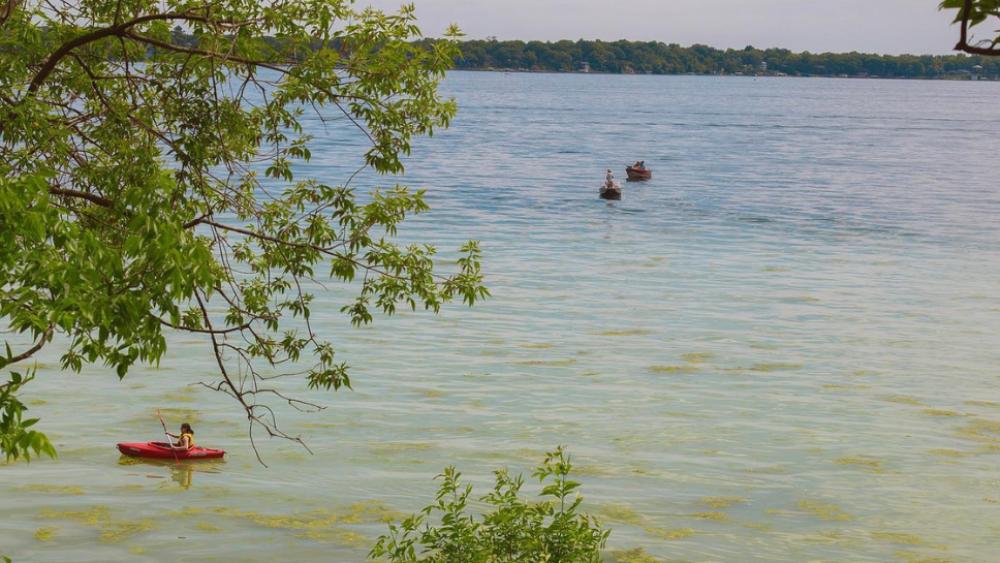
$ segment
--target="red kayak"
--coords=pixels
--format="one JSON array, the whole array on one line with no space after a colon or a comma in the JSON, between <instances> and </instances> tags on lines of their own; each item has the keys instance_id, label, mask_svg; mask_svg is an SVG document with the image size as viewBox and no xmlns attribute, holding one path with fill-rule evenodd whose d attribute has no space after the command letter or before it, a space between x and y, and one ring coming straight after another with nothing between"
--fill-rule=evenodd
<instances>
[{"instance_id":1,"label":"red kayak","mask_svg":"<svg viewBox=\"0 0 1000 563\"><path fill-rule=\"evenodd\" d=\"M222 450L211 449L200 447L195 447L190 450L174 449L166 442L151 441L144 443L118 443L117 447L121 453L128 456L153 459L176 459L180 460L195 459L213 459L222 458L226 453Z\"/></svg>"}]
</instances>

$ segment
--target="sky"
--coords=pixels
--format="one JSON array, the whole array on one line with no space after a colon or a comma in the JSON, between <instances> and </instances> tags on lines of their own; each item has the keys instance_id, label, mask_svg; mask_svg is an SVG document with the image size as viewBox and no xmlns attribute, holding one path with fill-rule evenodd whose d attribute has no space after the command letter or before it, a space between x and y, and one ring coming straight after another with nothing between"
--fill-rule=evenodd
<instances>
[{"instance_id":1,"label":"sky","mask_svg":"<svg viewBox=\"0 0 1000 563\"><path fill-rule=\"evenodd\" d=\"M950 25L955 13L938 11L939 0L411 0L416 3L418 24L426 36L440 36L449 23L457 23L470 39L480 39L495 35L500 40L511 39L552 41L562 39L642 40L688 45L699 43L721 48L742 48L750 44L758 48L779 47L816 53L854 51L884 54L948 54L958 39L958 27ZM357 0L359 5L369 5L388 11L399 7L401 0Z\"/></svg>"}]
</instances>

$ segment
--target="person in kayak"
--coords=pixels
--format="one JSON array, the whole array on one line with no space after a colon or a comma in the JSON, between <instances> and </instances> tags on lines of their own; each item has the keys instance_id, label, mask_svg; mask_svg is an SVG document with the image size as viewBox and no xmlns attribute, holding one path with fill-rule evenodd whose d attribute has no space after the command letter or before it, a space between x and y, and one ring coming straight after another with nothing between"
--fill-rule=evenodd
<instances>
[{"instance_id":1,"label":"person in kayak","mask_svg":"<svg viewBox=\"0 0 1000 563\"><path fill-rule=\"evenodd\" d=\"M166 433L170 436L178 439L177 443L172 445L176 448L183 450L189 450L194 448L194 433L189 423L183 423L181 426L181 434Z\"/></svg>"},{"instance_id":2,"label":"person in kayak","mask_svg":"<svg viewBox=\"0 0 1000 563\"><path fill-rule=\"evenodd\" d=\"M607 169L606 183L606 187L609 188L613 188L614 186L615 178L613 173L611 169Z\"/></svg>"}]
</instances>

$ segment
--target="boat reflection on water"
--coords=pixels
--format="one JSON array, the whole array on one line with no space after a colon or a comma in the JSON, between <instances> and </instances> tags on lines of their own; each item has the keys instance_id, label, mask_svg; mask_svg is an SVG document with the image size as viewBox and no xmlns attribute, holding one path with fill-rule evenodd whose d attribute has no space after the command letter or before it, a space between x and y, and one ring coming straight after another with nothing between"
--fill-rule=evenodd
<instances>
[{"instance_id":1,"label":"boat reflection on water","mask_svg":"<svg viewBox=\"0 0 1000 563\"><path fill-rule=\"evenodd\" d=\"M119 461L119 465L136 466L143 466L151 468L156 468L156 472L146 472L145 476L149 479L161 479L165 481L168 479L176 483L183 489L190 489L194 483L195 473L214 474L221 474L225 461L221 459L215 460L202 460L197 463L193 463L182 461L180 463L173 461L137 458L122 455ZM140 475L139 472L133 475Z\"/></svg>"}]
</instances>

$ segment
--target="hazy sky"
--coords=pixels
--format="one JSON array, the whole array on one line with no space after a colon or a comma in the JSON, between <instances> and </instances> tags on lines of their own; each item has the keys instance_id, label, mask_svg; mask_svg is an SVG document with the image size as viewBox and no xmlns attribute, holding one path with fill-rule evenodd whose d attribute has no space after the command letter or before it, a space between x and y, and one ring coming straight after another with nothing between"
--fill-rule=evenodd
<instances>
[{"instance_id":1,"label":"hazy sky","mask_svg":"<svg viewBox=\"0 0 1000 563\"><path fill-rule=\"evenodd\" d=\"M439 36L450 22L458 23L471 39L495 35L500 39L545 40L572 39L647 40L686 45L700 43L718 47L784 47L797 51L938 54L950 52L958 38L957 28L950 25L954 14L937 11L940 0L413 0L417 7L418 23L426 36ZM357 0L360 5L369 4L385 10L397 8L402 2L398 0Z\"/></svg>"}]
</instances>

